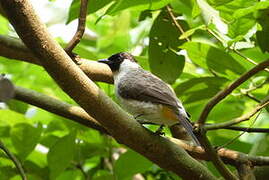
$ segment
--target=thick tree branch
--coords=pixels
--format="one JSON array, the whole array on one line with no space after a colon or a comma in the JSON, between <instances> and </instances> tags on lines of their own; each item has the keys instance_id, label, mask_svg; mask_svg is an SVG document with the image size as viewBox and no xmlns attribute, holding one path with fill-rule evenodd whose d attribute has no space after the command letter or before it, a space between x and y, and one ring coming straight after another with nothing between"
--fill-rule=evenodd
<instances>
[{"instance_id":1,"label":"thick tree branch","mask_svg":"<svg viewBox=\"0 0 269 180\"><path fill-rule=\"evenodd\" d=\"M162 137L158 136L144 128L121 109L98 88L79 68L68 56L64 51L52 38L48 33L45 27L41 22L39 18L35 15L32 7L27 0L0 0L1 4L7 15L11 23L26 46L33 51L36 57L42 59L41 63L46 70L66 93L70 96L93 117L108 130L108 131L118 142L126 145L143 155L157 164L161 167L174 172L185 179L216 179L203 165L193 159L182 149L175 144Z\"/></svg>"},{"instance_id":2,"label":"thick tree branch","mask_svg":"<svg viewBox=\"0 0 269 180\"><path fill-rule=\"evenodd\" d=\"M235 81L226 88L214 96L207 104L203 110L199 118L198 123L198 124L203 125L205 122L208 115L215 105L217 104L228 95L236 88L239 86L251 77L260 71L264 69L269 66L269 60L266 60L256 66L241 76Z\"/></svg>"},{"instance_id":3,"label":"thick tree branch","mask_svg":"<svg viewBox=\"0 0 269 180\"><path fill-rule=\"evenodd\" d=\"M55 114L68 118L73 121L94 129L98 130L104 133L108 132L101 126L100 126L98 122L87 114L82 108L65 103L48 96L44 95L32 90L27 89L20 87L15 87L15 93L16 91L15 99L25 102L43 109ZM226 163L234 166L240 162L244 160L250 161L254 165L261 166L265 165L269 165L269 158L265 157L261 157L249 156L243 153L227 149L221 148L218 152L218 154L222 159ZM203 160L210 161L210 158L201 147L193 146L187 143L183 140L179 140L174 138L166 138L168 139L187 151L190 155L197 159Z\"/></svg>"},{"instance_id":4,"label":"thick tree branch","mask_svg":"<svg viewBox=\"0 0 269 180\"><path fill-rule=\"evenodd\" d=\"M35 57L32 53L19 39L0 35L0 56L6 57L6 58L19 60L27 62L38 65L41 65L40 61L42 61L42 60ZM112 73L109 67L104 64L93 61L82 59L81 58L78 64L77 64L82 70L91 80L96 81L100 81L109 83L113 83L113 80Z\"/></svg>"},{"instance_id":5,"label":"thick tree branch","mask_svg":"<svg viewBox=\"0 0 269 180\"><path fill-rule=\"evenodd\" d=\"M2 149L6 154L10 160L12 160L16 167L22 179L23 180L27 180L27 177L21 164L19 160L10 152L8 148L7 149L1 140L0 143L0 149Z\"/></svg>"},{"instance_id":6,"label":"thick tree branch","mask_svg":"<svg viewBox=\"0 0 269 180\"><path fill-rule=\"evenodd\" d=\"M65 49L65 50L68 54L72 54L72 51L75 47L80 41L84 33L85 29L87 13L87 8L88 0L81 0L80 11L78 22L78 25L77 30L75 34L71 40L67 45Z\"/></svg>"},{"instance_id":7,"label":"thick tree branch","mask_svg":"<svg viewBox=\"0 0 269 180\"><path fill-rule=\"evenodd\" d=\"M250 163L240 163L237 167L237 169L240 180L254 180L256 179L254 175L253 168L252 168Z\"/></svg>"},{"instance_id":8,"label":"thick tree branch","mask_svg":"<svg viewBox=\"0 0 269 180\"><path fill-rule=\"evenodd\" d=\"M43 109L47 111L58 115L72 120L86 126L97 130L103 133L107 133L107 132L95 119L90 116L81 108L77 106L71 105L46 95L39 93L35 91L16 86L15 89L15 99L19 100L24 102L38 107Z\"/></svg>"},{"instance_id":9,"label":"thick tree branch","mask_svg":"<svg viewBox=\"0 0 269 180\"><path fill-rule=\"evenodd\" d=\"M261 156L254 156L246 154L236 151L228 149L222 148L221 148L217 150L218 155L224 162L224 163L236 166L241 163L245 163L250 162L252 166L265 166L269 165L269 157ZM211 161L211 158L209 154L207 154L203 148L199 146L193 146L189 144L184 141L178 139L172 138L167 138L171 141L175 143L179 146L183 148L192 156L198 159L202 160Z\"/></svg>"}]
</instances>

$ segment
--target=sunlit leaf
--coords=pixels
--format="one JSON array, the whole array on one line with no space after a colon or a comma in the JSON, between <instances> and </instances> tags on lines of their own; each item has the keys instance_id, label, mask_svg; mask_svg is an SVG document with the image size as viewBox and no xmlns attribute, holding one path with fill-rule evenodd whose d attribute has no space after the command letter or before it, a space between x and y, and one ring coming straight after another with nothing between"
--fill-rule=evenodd
<instances>
[{"instance_id":1,"label":"sunlit leaf","mask_svg":"<svg viewBox=\"0 0 269 180\"><path fill-rule=\"evenodd\" d=\"M114 1L112 0L89 0L88 2L88 6L87 13L90 14L95 12L102 8L108 4ZM71 5L69 9L69 13L67 22L66 22L67 24L73 20L79 17L80 5L80 0L73 0Z\"/></svg>"},{"instance_id":2,"label":"sunlit leaf","mask_svg":"<svg viewBox=\"0 0 269 180\"><path fill-rule=\"evenodd\" d=\"M120 1L116 1L116 3L111 6L107 11L106 14L110 14L112 15L122 10L130 8L135 8L136 10L143 11L148 9L149 10L159 9L163 7L168 4L171 0L135 0L137 1L129 0L118 0Z\"/></svg>"},{"instance_id":3,"label":"sunlit leaf","mask_svg":"<svg viewBox=\"0 0 269 180\"><path fill-rule=\"evenodd\" d=\"M231 71L234 73L238 74L242 74L245 70L245 68L240 64L230 55L223 50L214 47L207 44L195 42L188 42L184 44L180 47L187 50L188 55L193 62L197 64L203 68L207 68L215 71L222 74L227 74L228 72L226 71Z\"/></svg>"},{"instance_id":4,"label":"sunlit leaf","mask_svg":"<svg viewBox=\"0 0 269 180\"><path fill-rule=\"evenodd\" d=\"M226 34L228 30L228 28L226 24L224 23L219 15L219 12L212 7L204 0L197 0L197 4L198 4L202 12L204 18L207 24L213 23L219 31L220 32L224 34Z\"/></svg>"},{"instance_id":5,"label":"sunlit leaf","mask_svg":"<svg viewBox=\"0 0 269 180\"><path fill-rule=\"evenodd\" d=\"M233 15L235 18L239 18L245 16L258 10L265 9L267 9L269 6L269 2L267 1L260 1L262 2L257 2L255 5L251 6L250 6L246 8L239 9L234 12Z\"/></svg>"}]
</instances>

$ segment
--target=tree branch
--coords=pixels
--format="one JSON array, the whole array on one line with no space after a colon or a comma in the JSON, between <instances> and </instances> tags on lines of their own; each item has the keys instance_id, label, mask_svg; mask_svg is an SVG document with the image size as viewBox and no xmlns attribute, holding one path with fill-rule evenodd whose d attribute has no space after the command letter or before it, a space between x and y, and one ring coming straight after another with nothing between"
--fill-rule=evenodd
<instances>
[{"instance_id":1,"label":"tree branch","mask_svg":"<svg viewBox=\"0 0 269 180\"><path fill-rule=\"evenodd\" d=\"M75 34L71 40L67 45L65 49L65 50L69 55L72 54L72 51L75 47L80 41L84 33L85 29L87 13L87 8L88 0L81 0L80 11L80 13L78 21L78 25L77 30Z\"/></svg>"},{"instance_id":2,"label":"tree branch","mask_svg":"<svg viewBox=\"0 0 269 180\"><path fill-rule=\"evenodd\" d=\"M6 154L10 160L12 160L16 167L20 175L23 180L27 180L27 177L22 166L20 162L8 149L8 147L7 149L1 140L0 143L0 149L2 149Z\"/></svg>"},{"instance_id":3,"label":"tree branch","mask_svg":"<svg viewBox=\"0 0 269 180\"><path fill-rule=\"evenodd\" d=\"M259 64L258 63L251 59L246 56L236 49L229 47L230 51L231 50L240 56L245 59L249 62L255 65ZM267 68L265 68L264 71L269 72L269 69Z\"/></svg>"},{"instance_id":4,"label":"tree branch","mask_svg":"<svg viewBox=\"0 0 269 180\"><path fill-rule=\"evenodd\" d=\"M7 58L19 60L27 62L38 65L41 65L40 61L43 61L40 59L35 57L32 53L19 39L0 35L0 55ZM84 59L80 59L79 63L76 64L80 67L80 68L91 80L96 81L100 81L109 83L113 83L113 80L112 73L109 67L104 64Z\"/></svg>"},{"instance_id":5,"label":"tree branch","mask_svg":"<svg viewBox=\"0 0 269 180\"><path fill-rule=\"evenodd\" d=\"M230 46L228 46L228 49L232 51L240 56L249 62L255 65L258 65L258 63L244 55L239 51L237 49L233 48ZM223 40L218 36L216 35L214 31L209 28L206 28L206 31L214 37L221 43L224 44ZM269 69L267 68L262 69L267 72L269 72Z\"/></svg>"},{"instance_id":6,"label":"tree branch","mask_svg":"<svg viewBox=\"0 0 269 180\"><path fill-rule=\"evenodd\" d=\"M15 89L15 99L19 100L24 102L38 107L55 114L69 119L79 123L86 126L97 130L103 133L108 133L95 119L90 116L81 108L77 106L71 105L46 95L39 93L35 91L16 86Z\"/></svg>"},{"instance_id":7,"label":"tree branch","mask_svg":"<svg viewBox=\"0 0 269 180\"><path fill-rule=\"evenodd\" d=\"M231 126L248 120L252 117L263 108L269 104L269 97L266 97L268 98L254 108L252 111L237 118L223 123L212 124L210 125L205 125L204 127L206 131L209 130L221 129L224 128L229 127Z\"/></svg>"},{"instance_id":8,"label":"tree branch","mask_svg":"<svg viewBox=\"0 0 269 180\"><path fill-rule=\"evenodd\" d=\"M176 18L170 6L168 4L166 7L168 13L177 29L182 33L180 34L184 34L184 30L179 23L178 23ZM188 37L184 38L188 41L190 41L190 39Z\"/></svg>"},{"instance_id":9,"label":"tree branch","mask_svg":"<svg viewBox=\"0 0 269 180\"><path fill-rule=\"evenodd\" d=\"M193 159L182 149L175 144L162 137L158 136L144 128L119 107L109 98L90 80L87 77L56 42L52 38L48 33L46 29L34 12L32 7L27 0L0 0L2 6L15 30L28 48L31 49L37 58L42 59L41 63L45 69L66 93L70 96L88 113L93 117L120 143L122 143L140 153L163 168L169 170L186 179L217 179L202 165Z\"/></svg>"},{"instance_id":10,"label":"tree branch","mask_svg":"<svg viewBox=\"0 0 269 180\"><path fill-rule=\"evenodd\" d=\"M202 141L201 142L203 146L205 149L205 151L208 155L216 168L220 173L226 180L234 180L238 179L229 169L225 167L225 165L219 155L218 156L217 150L213 148L211 144L206 135L206 131L202 129L200 129L200 137Z\"/></svg>"},{"instance_id":11,"label":"tree branch","mask_svg":"<svg viewBox=\"0 0 269 180\"><path fill-rule=\"evenodd\" d=\"M251 77L260 71L264 69L269 66L269 60L267 60L262 62L241 76L235 81L226 88L214 96L207 104L203 110L199 118L198 123L198 124L203 125L205 122L208 115L215 105L217 104L228 95L236 88L239 86Z\"/></svg>"},{"instance_id":12,"label":"tree branch","mask_svg":"<svg viewBox=\"0 0 269 180\"><path fill-rule=\"evenodd\" d=\"M55 114L68 118L73 121L79 123L88 127L93 128L104 133L108 133L98 122L87 114L82 108L65 103L48 96L39 93L35 91L16 86L15 89L16 94L15 99L25 102L43 109ZM269 165L269 158L265 157L261 157L249 156L243 153L227 149L221 148L218 152L218 154L224 161L226 163L234 166L244 159L250 161L254 165ZM179 140L174 138L170 138L166 138L175 143L179 146L185 150L192 156L197 159L209 161L210 158L201 147L194 146L187 143L183 140Z\"/></svg>"},{"instance_id":13,"label":"tree branch","mask_svg":"<svg viewBox=\"0 0 269 180\"><path fill-rule=\"evenodd\" d=\"M238 165L237 168L238 173L240 180L254 180L256 179L254 175L253 168L251 167L251 163L242 163Z\"/></svg>"},{"instance_id":14,"label":"tree branch","mask_svg":"<svg viewBox=\"0 0 269 180\"><path fill-rule=\"evenodd\" d=\"M224 163L236 166L241 163L243 163L250 162L252 166L265 166L269 165L269 157L261 156L254 156L246 154L236 151L228 149L222 148L221 148L217 150L218 155L224 162ZM194 146L189 144L182 140L167 137L169 140L175 143L179 146L183 148L192 156L197 159L208 161L212 160L211 159L211 156L205 152L205 151L202 147L198 146Z\"/></svg>"},{"instance_id":15,"label":"tree branch","mask_svg":"<svg viewBox=\"0 0 269 180\"><path fill-rule=\"evenodd\" d=\"M269 133L269 128L255 128L243 127L235 126L231 126L229 127L225 127L222 129L226 129L238 131L242 131L250 133Z\"/></svg>"}]
</instances>

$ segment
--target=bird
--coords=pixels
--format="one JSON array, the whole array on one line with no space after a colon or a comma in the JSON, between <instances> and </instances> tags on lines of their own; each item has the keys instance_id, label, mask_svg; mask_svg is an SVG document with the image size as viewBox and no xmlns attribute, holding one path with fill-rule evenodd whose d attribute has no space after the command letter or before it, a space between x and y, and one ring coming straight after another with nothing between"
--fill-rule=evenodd
<instances>
[{"instance_id":1,"label":"bird","mask_svg":"<svg viewBox=\"0 0 269 180\"><path fill-rule=\"evenodd\" d=\"M190 115L186 111L183 106L181 102L177 97L173 89L166 83L158 77L150 72L143 69L138 63L134 57L129 53L125 52L122 52L111 55L109 58L99 60L98 62L107 64L111 70L113 74L114 81L115 95L119 101L122 108L135 117L139 122L160 125L160 128L156 132L161 134L161 132L164 126L168 126L169 127L180 123L185 129L187 133L191 136L193 140L196 145L200 145L199 141L193 132L193 128L190 122Z\"/></svg>"}]
</instances>

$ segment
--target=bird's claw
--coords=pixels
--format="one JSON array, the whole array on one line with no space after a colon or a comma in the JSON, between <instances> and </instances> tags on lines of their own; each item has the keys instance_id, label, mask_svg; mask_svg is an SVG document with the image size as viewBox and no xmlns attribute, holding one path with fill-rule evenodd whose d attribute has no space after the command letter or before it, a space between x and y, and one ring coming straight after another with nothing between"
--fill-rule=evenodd
<instances>
[{"instance_id":1,"label":"bird's claw","mask_svg":"<svg viewBox=\"0 0 269 180\"><path fill-rule=\"evenodd\" d=\"M164 134L163 129L164 125L161 125L155 132L156 135L165 135L165 132Z\"/></svg>"}]
</instances>

